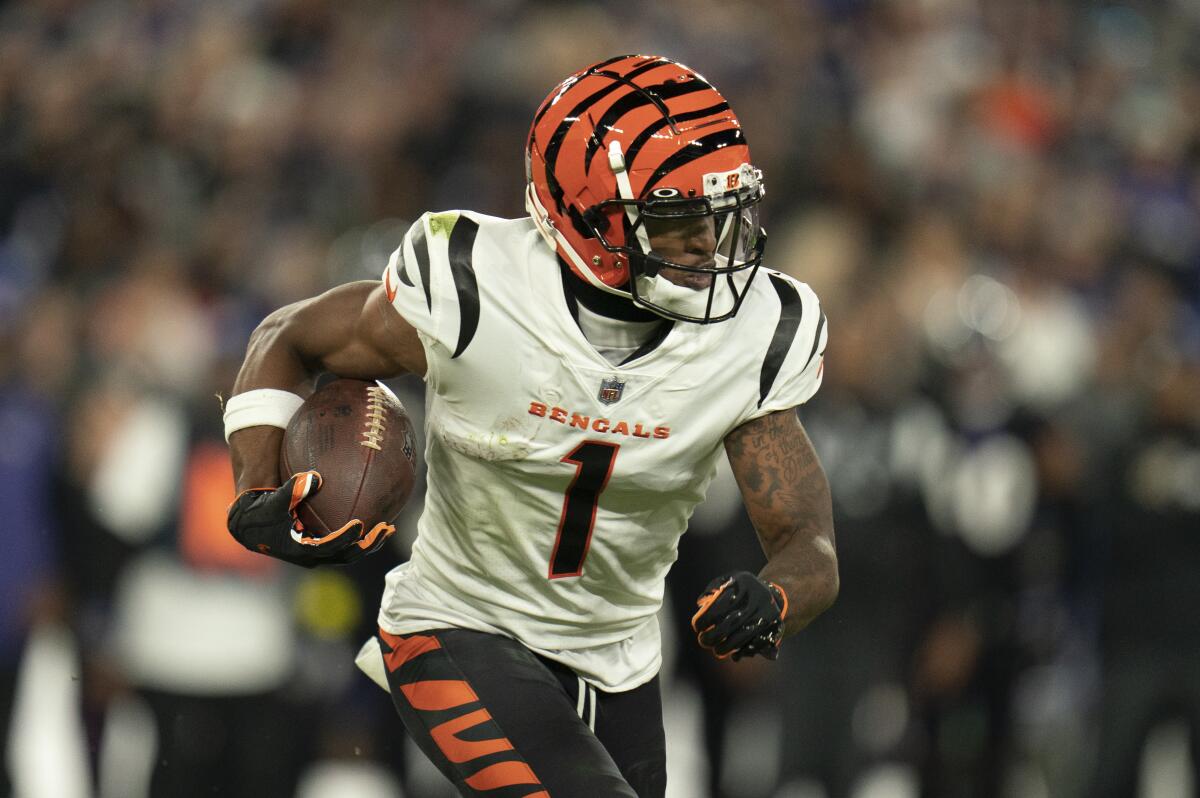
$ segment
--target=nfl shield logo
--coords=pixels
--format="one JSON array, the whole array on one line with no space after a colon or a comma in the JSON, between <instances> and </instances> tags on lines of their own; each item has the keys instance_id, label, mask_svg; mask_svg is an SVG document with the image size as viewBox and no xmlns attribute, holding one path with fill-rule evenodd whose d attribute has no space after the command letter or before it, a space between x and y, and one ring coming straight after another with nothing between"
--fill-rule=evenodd
<instances>
[{"instance_id":1,"label":"nfl shield logo","mask_svg":"<svg viewBox=\"0 0 1200 798\"><path fill-rule=\"evenodd\" d=\"M614 376L613 378L607 379L602 379L598 397L603 404L610 405L618 401L622 395L625 383Z\"/></svg>"}]
</instances>

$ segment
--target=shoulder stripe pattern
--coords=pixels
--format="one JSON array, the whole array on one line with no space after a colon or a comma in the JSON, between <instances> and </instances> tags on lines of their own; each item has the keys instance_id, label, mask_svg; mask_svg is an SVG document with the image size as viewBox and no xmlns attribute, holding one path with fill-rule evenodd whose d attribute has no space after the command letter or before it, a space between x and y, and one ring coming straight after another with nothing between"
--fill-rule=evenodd
<instances>
[{"instance_id":1,"label":"shoulder stripe pattern","mask_svg":"<svg viewBox=\"0 0 1200 798\"><path fill-rule=\"evenodd\" d=\"M778 295L781 303L779 319L760 372L760 397L758 403L759 408L769 393L791 346L802 319L802 301L796 288L783 278L773 274L769 274L770 281Z\"/></svg>"},{"instance_id":2,"label":"shoulder stripe pattern","mask_svg":"<svg viewBox=\"0 0 1200 798\"><path fill-rule=\"evenodd\" d=\"M805 369L812 361L814 356L816 356L826 322L826 315L822 313L817 326L812 349L804 367Z\"/></svg>"},{"instance_id":3,"label":"shoulder stripe pattern","mask_svg":"<svg viewBox=\"0 0 1200 798\"><path fill-rule=\"evenodd\" d=\"M639 348L618 364L622 367L648 354L653 351L663 342L674 327L675 322L671 320L665 320L648 340L646 340Z\"/></svg>"},{"instance_id":4,"label":"shoulder stripe pattern","mask_svg":"<svg viewBox=\"0 0 1200 798\"><path fill-rule=\"evenodd\" d=\"M432 311L431 287L430 282L430 260L424 220L418 221L410 233L417 261L418 270L421 278L428 309Z\"/></svg>"},{"instance_id":5,"label":"shoulder stripe pattern","mask_svg":"<svg viewBox=\"0 0 1200 798\"><path fill-rule=\"evenodd\" d=\"M458 299L460 311L460 324L458 341L451 359L457 358L469 345L477 330L480 313L480 305L477 280L473 268L473 250L479 227L477 222L465 216L460 216L455 223L448 242L448 259Z\"/></svg>"},{"instance_id":6,"label":"shoulder stripe pattern","mask_svg":"<svg viewBox=\"0 0 1200 798\"><path fill-rule=\"evenodd\" d=\"M397 251L397 263L396 272L401 283L410 287L415 286L407 271L407 264L404 247L402 241L400 246Z\"/></svg>"}]
</instances>

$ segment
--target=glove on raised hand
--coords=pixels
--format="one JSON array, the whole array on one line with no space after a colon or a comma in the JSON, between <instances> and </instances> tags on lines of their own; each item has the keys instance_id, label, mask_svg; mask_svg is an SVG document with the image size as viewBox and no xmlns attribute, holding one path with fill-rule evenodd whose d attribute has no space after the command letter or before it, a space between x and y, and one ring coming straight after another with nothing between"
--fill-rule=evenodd
<instances>
[{"instance_id":1,"label":"glove on raised hand","mask_svg":"<svg viewBox=\"0 0 1200 798\"><path fill-rule=\"evenodd\" d=\"M320 488L321 478L317 471L305 471L295 475L279 488L249 489L238 495L229 507L227 525L232 536L248 550L308 568L321 564L342 564L352 562L377 550L395 530L392 524L378 523L368 533L362 520L352 520L339 529L320 537L309 536L295 513L299 503Z\"/></svg>"},{"instance_id":2,"label":"glove on raised hand","mask_svg":"<svg viewBox=\"0 0 1200 798\"><path fill-rule=\"evenodd\" d=\"M700 645L709 650L720 660L731 656L735 661L748 656L761 655L769 659L777 658L788 606L786 594L778 585L766 582L750 572L743 571L716 578L711 582L697 601L698 609L692 619L692 626Z\"/></svg>"}]
</instances>

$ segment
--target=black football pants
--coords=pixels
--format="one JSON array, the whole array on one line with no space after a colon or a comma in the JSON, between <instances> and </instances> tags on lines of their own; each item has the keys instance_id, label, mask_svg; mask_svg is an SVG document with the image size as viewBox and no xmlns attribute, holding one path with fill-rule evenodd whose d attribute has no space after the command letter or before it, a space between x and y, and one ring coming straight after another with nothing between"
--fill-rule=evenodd
<instances>
[{"instance_id":1,"label":"black football pants","mask_svg":"<svg viewBox=\"0 0 1200 798\"><path fill-rule=\"evenodd\" d=\"M666 785L665 748L659 678L625 693L606 693L595 690L568 668L535 655L516 641L497 635L459 629L442 629L407 635L379 634L393 701L403 721L418 745L464 796L483 798L664 798Z\"/></svg>"}]
</instances>

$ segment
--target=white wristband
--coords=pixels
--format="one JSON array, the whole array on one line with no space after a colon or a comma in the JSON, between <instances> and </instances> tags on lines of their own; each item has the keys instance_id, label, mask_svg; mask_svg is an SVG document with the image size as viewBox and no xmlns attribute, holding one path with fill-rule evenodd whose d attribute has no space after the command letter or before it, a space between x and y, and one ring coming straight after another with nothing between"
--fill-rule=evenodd
<instances>
[{"instance_id":1,"label":"white wristband","mask_svg":"<svg viewBox=\"0 0 1200 798\"><path fill-rule=\"evenodd\" d=\"M256 426L270 426L286 428L291 418L304 402L300 396L286 391L274 389L256 389L231 396L225 404L224 417L225 438L227 442L232 433L245 428Z\"/></svg>"}]
</instances>

